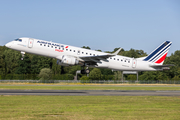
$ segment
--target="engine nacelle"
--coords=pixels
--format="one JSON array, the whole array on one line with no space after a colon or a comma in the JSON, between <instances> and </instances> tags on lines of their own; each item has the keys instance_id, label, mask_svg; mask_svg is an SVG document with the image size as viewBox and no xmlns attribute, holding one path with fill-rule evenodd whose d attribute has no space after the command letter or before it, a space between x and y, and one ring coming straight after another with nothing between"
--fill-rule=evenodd
<instances>
[{"instance_id":1,"label":"engine nacelle","mask_svg":"<svg viewBox=\"0 0 180 120\"><path fill-rule=\"evenodd\" d=\"M79 62L76 58L71 56L67 56L63 55L62 58L62 60L57 60L57 64L59 65L66 66L73 65L77 65Z\"/></svg>"},{"instance_id":2,"label":"engine nacelle","mask_svg":"<svg viewBox=\"0 0 180 120\"><path fill-rule=\"evenodd\" d=\"M62 60L57 60L57 65L66 66L70 66L68 64L64 64L60 61Z\"/></svg>"}]
</instances>

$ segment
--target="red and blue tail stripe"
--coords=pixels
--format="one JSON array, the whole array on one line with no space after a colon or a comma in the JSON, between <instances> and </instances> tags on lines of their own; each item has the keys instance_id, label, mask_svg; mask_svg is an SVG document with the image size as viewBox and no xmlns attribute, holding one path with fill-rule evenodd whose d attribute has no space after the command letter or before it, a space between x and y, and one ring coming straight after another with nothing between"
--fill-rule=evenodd
<instances>
[{"instance_id":1,"label":"red and blue tail stripe","mask_svg":"<svg viewBox=\"0 0 180 120\"><path fill-rule=\"evenodd\" d=\"M155 63L162 64L164 61L166 57L170 47L172 44L172 42L168 41L166 41L163 43L157 48L147 56L144 60L145 61L147 61Z\"/></svg>"}]
</instances>

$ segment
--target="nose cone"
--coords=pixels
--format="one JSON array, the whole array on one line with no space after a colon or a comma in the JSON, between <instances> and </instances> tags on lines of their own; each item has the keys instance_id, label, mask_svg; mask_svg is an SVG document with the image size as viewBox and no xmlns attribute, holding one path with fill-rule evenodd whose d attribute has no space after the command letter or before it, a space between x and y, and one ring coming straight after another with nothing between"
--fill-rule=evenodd
<instances>
[{"instance_id":1,"label":"nose cone","mask_svg":"<svg viewBox=\"0 0 180 120\"><path fill-rule=\"evenodd\" d=\"M12 43L10 42L5 45L5 46L9 48L11 47Z\"/></svg>"}]
</instances>

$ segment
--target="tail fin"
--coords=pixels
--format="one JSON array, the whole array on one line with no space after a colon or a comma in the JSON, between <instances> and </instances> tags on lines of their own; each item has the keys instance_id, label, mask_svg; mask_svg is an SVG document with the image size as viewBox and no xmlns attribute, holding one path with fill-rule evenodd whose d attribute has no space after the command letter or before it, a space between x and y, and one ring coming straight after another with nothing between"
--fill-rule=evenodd
<instances>
[{"instance_id":1,"label":"tail fin","mask_svg":"<svg viewBox=\"0 0 180 120\"><path fill-rule=\"evenodd\" d=\"M172 42L168 41L163 42L158 48L157 48L148 55L144 60L145 61L146 61L159 64L162 65L164 61L171 46Z\"/></svg>"}]
</instances>

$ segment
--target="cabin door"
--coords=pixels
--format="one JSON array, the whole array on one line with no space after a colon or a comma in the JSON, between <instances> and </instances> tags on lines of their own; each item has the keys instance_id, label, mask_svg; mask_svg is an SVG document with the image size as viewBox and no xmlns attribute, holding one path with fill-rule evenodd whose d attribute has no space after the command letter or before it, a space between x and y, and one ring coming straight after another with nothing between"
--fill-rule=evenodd
<instances>
[{"instance_id":1,"label":"cabin door","mask_svg":"<svg viewBox=\"0 0 180 120\"><path fill-rule=\"evenodd\" d=\"M136 68L137 61L138 60L134 59L132 61L132 68Z\"/></svg>"},{"instance_id":2,"label":"cabin door","mask_svg":"<svg viewBox=\"0 0 180 120\"><path fill-rule=\"evenodd\" d=\"M32 39L30 38L28 42L28 47L30 48L34 47L33 46L34 39Z\"/></svg>"}]
</instances>

